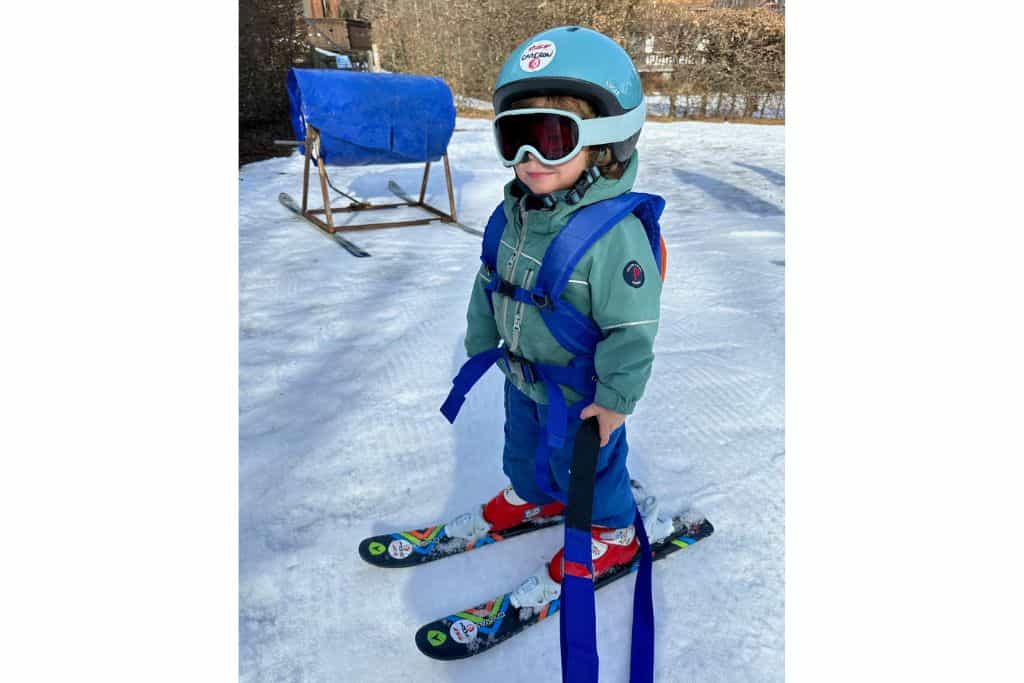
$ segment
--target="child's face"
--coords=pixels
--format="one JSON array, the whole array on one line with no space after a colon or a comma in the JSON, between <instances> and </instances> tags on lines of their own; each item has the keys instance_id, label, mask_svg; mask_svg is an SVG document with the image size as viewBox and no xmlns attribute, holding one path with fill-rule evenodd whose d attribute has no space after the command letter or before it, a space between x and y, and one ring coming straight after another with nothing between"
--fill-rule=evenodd
<instances>
[{"instance_id":1,"label":"child's face","mask_svg":"<svg viewBox=\"0 0 1024 683\"><path fill-rule=\"evenodd\" d=\"M558 165L544 165L530 153L526 154L522 161L514 166L516 176L535 194L548 194L556 191L570 188L586 169L588 164L588 156L587 149L583 148L577 155L568 161Z\"/></svg>"}]
</instances>

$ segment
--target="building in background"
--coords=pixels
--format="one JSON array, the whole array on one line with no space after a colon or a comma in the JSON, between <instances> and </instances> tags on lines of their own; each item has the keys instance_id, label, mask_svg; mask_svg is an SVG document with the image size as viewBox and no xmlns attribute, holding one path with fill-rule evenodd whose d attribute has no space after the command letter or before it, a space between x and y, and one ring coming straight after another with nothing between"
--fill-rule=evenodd
<instances>
[{"instance_id":1,"label":"building in background","mask_svg":"<svg viewBox=\"0 0 1024 683\"><path fill-rule=\"evenodd\" d=\"M707 42L703 40L695 40L690 43L674 44L649 32L635 31L626 37L626 49L634 60L645 86L657 89L659 84L671 80L676 72L689 66L707 64ZM785 11L785 0L661 0L665 4L683 8L691 12L700 13L720 9L766 9L781 12Z\"/></svg>"},{"instance_id":2,"label":"building in background","mask_svg":"<svg viewBox=\"0 0 1024 683\"><path fill-rule=\"evenodd\" d=\"M303 0L303 20L306 30L306 40L310 48L309 65L314 68L332 68L368 71L380 71L379 54L372 40L372 22L356 18L343 18L339 0Z\"/></svg>"}]
</instances>

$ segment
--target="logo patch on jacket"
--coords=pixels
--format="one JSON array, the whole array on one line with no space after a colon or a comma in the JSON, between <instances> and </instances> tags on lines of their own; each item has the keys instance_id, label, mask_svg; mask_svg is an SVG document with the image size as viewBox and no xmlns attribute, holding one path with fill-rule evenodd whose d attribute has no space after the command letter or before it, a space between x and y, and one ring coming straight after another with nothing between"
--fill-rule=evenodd
<instances>
[{"instance_id":1,"label":"logo patch on jacket","mask_svg":"<svg viewBox=\"0 0 1024 683\"><path fill-rule=\"evenodd\" d=\"M643 270L639 263L634 260L629 262L625 267L623 271L623 277L626 283L632 287L637 288L641 287L645 281L645 275Z\"/></svg>"}]
</instances>

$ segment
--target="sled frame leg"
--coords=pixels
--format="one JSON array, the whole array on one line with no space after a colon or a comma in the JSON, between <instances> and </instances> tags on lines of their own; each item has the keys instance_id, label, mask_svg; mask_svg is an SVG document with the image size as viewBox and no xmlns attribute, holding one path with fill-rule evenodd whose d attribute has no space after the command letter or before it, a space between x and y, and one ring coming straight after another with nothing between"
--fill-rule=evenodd
<instances>
[{"instance_id":1,"label":"sled frame leg","mask_svg":"<svg viewBox=\"0 0 1024 683\"><path fill-rule=\"evenodd\" d=\"M307 126L301 210L303 216L329 234L382 228L401 227L430 224L438 221L448 223L457 221L450 163L446 151L443 156L446 185L449 203L449 214L427 203L425 199L431 164L426 161L418 201L406 201L383 204L375 204L364 202L344 207L331 207L326 170L320 151L320 133L314 126ZM415 207L423 209L434 216L408 220L347 225L334 225L334 214L373 210L393 209L402 207ZM322 208L315 209L309 208L308 199L309 195L311 162L315 159L323 203Z\"/></svg>"}]
</instances>

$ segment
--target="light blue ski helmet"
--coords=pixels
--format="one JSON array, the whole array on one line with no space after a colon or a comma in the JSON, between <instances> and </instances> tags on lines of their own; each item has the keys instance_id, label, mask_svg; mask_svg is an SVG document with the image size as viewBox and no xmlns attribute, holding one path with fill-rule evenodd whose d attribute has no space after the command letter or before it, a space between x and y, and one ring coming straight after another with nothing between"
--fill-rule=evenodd
<instances>
[{"instance_id":1,"label":"light blue ski helmet","mask_svg":"<svg viewBox=\"0 0 1024 683\"><path fill-rule=\"evenodd\" d=\"M589 101L599 117L616 119L613 124L619 131L610 147L616 160L624 162L630 158L637 142L646 114L640 77L630 57L614 40L599 32L579 26L564 26L546 30L522 42L506 60L497 78L493 99L494 112L500 114L508 109L511 103L527 97L549 95L568 95Z\"/></svg>"}]
</instances>

